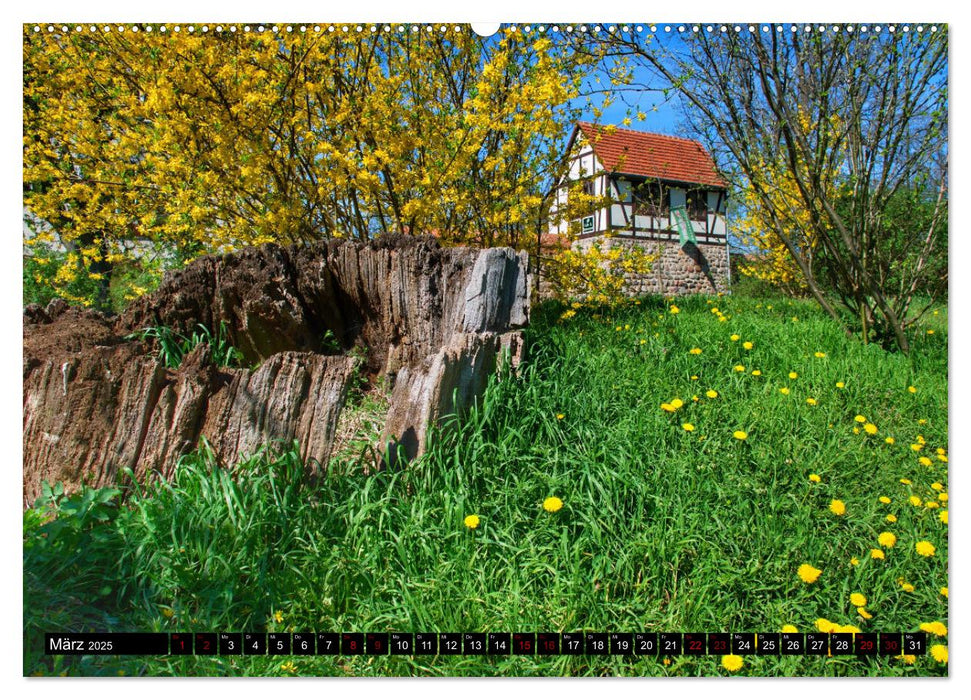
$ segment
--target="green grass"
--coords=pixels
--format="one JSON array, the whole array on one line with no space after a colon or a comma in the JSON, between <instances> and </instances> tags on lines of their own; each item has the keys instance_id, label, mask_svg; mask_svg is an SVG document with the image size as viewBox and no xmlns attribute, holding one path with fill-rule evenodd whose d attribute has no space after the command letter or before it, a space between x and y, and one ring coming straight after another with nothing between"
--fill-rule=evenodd
<instances>
[{"instance_id":1,"label":"green grass","mask_svg":"<svg viewBox=\"0 0 971 700\"><path fill-rule=\"evenodd\" d=\"M43 657L38 650L43 631L778 631L787 623L811 632L818 617L867 631L911 631L923 622L947 621L947 529L936 510L908 504L909 495L942 503L932 482L947 490L947 465L935 452L947 448L947 310L929 317L908 358L849 338L808 303L776 299L680 298L676 315L662 299L648 299L613 310L581 308L564 320L564 308L551 305L536 310L528 334L528 356L518 375L502 374L463 421L449 420L427 454L405 470L366 475L354 459L334 463L325 477L311 484L293 450L253 457L231 479L203 450L183 460L172 484L154 483L119 506L117 498L71 497L98 503L94 516L63 515L48 523L40 509L25 513L25 674L245 675L729 675L716 657L657 659L613 657L265 657ZM775 676L940 675L947 669L928 656L916 660L748 656L738 675ZM882 562L868 556L883 530L899 537ZM804 562L823 570L815 584L805 584L795 573ZM863 620L848 599L852 592L864 593L872 620ZM877 426L878 434L853 433L858 413ZM922 539L935 544L935 557L920 557L913 546ZM71 538L43 536L67 517ZM543 499L556 495L565 503L559 513L544 512ZM833 498L847 503L841 518L827 509ZM482 519L476 531L462 525L469 513ZM660 409L677 397L684 404L674 413Z\"/></svg>"}]
</instances>

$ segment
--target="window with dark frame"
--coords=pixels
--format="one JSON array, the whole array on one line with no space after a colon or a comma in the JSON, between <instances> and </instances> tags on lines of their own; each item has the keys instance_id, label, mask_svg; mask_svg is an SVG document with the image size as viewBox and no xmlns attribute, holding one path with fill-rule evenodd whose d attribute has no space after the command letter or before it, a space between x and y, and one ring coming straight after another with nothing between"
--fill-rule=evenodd
<instances>
[{"instance_id":1,"label":"window with dark frame","mask_svg":"<svg viewBox=\"0 0 971 700\"><path fill-rule=\"evenodd\" d=\"M670 209L670 194L669 189L658 182L646 182L634 188L634 215L647 216L657 218L669 217Z\"/></svg>"},{"instance_id":2,"label":"window with dark frame","mask_svg":"<svg viewBox=\"0 0 971 700\"><path fill-rule=\"evenodd\" d=\"M686 207L689 218L695 221L705 221L707 216L708 207L707 206L707 190L688 190L686 200Z\"/></svg>"}]
</instances>

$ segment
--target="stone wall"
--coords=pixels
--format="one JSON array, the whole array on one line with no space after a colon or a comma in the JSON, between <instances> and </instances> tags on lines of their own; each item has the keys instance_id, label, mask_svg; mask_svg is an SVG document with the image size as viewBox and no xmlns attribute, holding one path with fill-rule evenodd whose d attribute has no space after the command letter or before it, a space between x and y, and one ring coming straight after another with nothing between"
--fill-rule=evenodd
<instances>
[{"instance_id":1,"label":"stone wall","mask_svg":"<svg viewBox=\"0 0 971 700\"><path fill-rule=\"evenodd\" d=\"M627 291L632 296L656 294L667 296L676 296L692 294L712 294L729 291L729 262L727 246L714 244L687 244L683 250L677 241L635 240L627 238L615 237L608 239L600 237L579 240L576 245L585 251L598 240L604 248L611 246L640 246L648 252L660 255L651 265L651 270L645 274L628 274Z\"/></svg>"}]
</instances>

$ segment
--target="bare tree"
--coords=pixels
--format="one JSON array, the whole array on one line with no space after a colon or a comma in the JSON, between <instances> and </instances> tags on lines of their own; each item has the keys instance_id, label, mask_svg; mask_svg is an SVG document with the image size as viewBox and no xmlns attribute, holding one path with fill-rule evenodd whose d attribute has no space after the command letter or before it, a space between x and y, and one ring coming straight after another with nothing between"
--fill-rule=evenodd
<instances>
[{"instance_id":1,"label":"bare tree","mask_svg":"<svg viewBox=\"0 0 971 700\"><path fill-rule=\"evenodd\" d=\"M946 253L947 185L947 28L938 26L936 31L883 27L863 33L858 30L770 25L750 31L697 32L664 48L621 33L606 38L616 52L625 51L686 98L714 152L721 152L755 195L800 270L814 299L850 332L837 307L844 306L859 322L865 339L872 335L908 353L907 327L926 310L910 313L915 293L926 290L934 256ZM896 217L894 235L887 236L888 210L903 191L917 191L929 208L929 217ZM824 262L811 264L810 252L783 232L791 228L794 205L800 208L817 248L811 254ZM782 207L777 193L782 179L793 186L794 196Z\"/></svg>"}]
</instances>

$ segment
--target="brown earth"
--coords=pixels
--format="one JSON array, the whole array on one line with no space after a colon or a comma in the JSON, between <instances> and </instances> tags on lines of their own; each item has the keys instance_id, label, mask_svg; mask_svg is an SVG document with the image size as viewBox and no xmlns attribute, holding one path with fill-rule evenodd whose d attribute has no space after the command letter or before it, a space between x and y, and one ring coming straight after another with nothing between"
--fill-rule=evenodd
<instances>
[{"instance_id":1,"label":"brown earth","mask_svg":"<svg viewBox=\"0 0 971 700\"><path fill-rule=\"evenodd\" d=\"M127 467L139 481L154 473L170 478L178 457L193 449L204 436L222 463L231 465L269 443L298 441L302 457L312 470L325 468L335 440L335 428L351 382L360 371L371 379L386 376L392 392L381 445L402 446L408 459L424 451L427 427L444 415L460 410L480 393L504 350L517 362L522 344L519 329L527 323L529 303L526 256L507 249L442 248L433 238L401 237L365 244L332 240L308 246L263 246L220 257L204 257L165 279L157 291L136 301L119 317L71 308L59 300L24 309L24 498L28 504L39 494L41 481L63 481L67 489L118 483ZM199 346L174 370L163 367L153 342L131 339L131 334L151 326L167 326L187 336L201 324L214 331L224 323L231 344L241 351L247 370L215 367L208 345Z\"/></svg>"}]
</instances>

